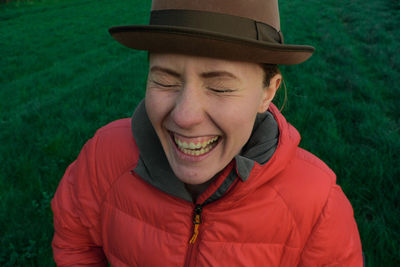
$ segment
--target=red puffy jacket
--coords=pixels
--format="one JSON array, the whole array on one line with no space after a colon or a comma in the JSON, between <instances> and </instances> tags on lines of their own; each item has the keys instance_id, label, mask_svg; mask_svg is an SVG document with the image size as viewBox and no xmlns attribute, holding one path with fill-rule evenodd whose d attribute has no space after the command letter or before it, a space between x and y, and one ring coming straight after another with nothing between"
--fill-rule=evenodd
<instances>
[{"instance_id":1,"label":"red puffy jacket","mask_svg":"<svg viewBox=\"0 0 400 267\"><path fill-rule=\"evenodd\" d=\"M69 166L59 186L52 202L55 232L53 242L54 257L58 266L107 266L107 261L113 266L325 266L362 266L362 256L360 240L351 205L335 181L335 175L326 165L313 155L298 147L300 137L296 130L287 122L273 105L269 108L279 125L279 143L272 157L264 165L254 162L246 179L239 179L240 172L234 159L194 203L167 193L162 181L142 178L134 170L140 162L140 153L137 140L133 138L130 118L116 121L98 130L94 137L85 145L76 161Z\"/></svg>"}]
</instances>

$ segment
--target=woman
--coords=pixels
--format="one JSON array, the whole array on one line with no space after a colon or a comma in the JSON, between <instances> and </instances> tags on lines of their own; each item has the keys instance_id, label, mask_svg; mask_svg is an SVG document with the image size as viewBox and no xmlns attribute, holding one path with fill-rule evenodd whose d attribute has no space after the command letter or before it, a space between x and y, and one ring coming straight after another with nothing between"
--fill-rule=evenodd
<instances>
[{"instance_id":1,"label":"woman","mask_svg":"<svg viewBox=\"0 0 400 267\"><path fill-rule=\"evenodd\" d=\"M213 1L153 0L150 25L113 27L110 31L114 38L130 48L149 50L149 71L145 99L138 106L132 118L116 121L100 129L84 147L78 158L67 170L52 202L55 230L53 246L55 260L59 266L74 265L129 266L362 266L361 245L351 206L335 180L335 175L321 160L298 147L300 136L271 102L283 79L276 64L299 64L311 56L313 47L284 44L279 26L279 15L277 1L271 0L239 1Z\"/></svg>"}]
</instances>

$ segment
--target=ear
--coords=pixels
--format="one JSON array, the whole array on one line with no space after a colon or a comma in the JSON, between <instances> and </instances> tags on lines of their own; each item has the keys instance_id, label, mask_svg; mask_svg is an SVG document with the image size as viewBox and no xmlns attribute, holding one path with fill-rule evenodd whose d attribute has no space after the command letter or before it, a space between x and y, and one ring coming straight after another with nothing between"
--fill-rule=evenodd
<instances>
[{"instance_id":1,"label":"ear","mask_svg":"<svg viewBox=\"0 0 400 267\"><path fill-rule=\"evenodd\" d=\"M275 74L270 80L270 82L268 87L264 87L262 95L262 100L259 107L258 113L263 113L268 109L270 104L275 96L276 92L280 86L282 79L282 75L280 74Z\"/></svg>"}]
</instances>

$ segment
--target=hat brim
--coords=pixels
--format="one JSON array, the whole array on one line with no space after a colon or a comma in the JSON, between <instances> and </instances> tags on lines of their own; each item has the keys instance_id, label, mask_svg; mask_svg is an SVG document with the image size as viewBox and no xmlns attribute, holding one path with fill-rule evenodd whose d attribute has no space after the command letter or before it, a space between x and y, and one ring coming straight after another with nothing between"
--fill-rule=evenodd
<instances>
[{"instance_id":1,"label":"hat brim","mask_svg":"<svg viewBox=\"0 0 400 267\"><path fill-rule=\"evenodd\" d=\"M203 30L181 27L150 25L129 25L127 26L118 26L110 28L109 31L113 38L122 44L130 48L160 53L176 53L217 58L261 63L291 65L302 63L310 57L314 51L313 46L301 45L289 45L265 42L222 34Z\"/></svg>"}]
</instances>

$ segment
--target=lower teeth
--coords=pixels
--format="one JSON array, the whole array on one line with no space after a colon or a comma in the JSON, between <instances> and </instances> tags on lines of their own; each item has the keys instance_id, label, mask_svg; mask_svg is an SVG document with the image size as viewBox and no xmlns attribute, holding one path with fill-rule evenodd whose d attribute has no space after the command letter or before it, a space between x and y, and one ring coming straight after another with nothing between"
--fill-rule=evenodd
<instances>
[{"instance_id":1,"label":"lower teeth","mask_svg":"<svg viewBox=\"0 0 400 267\"><path fill-rule=\"evenodd\" d=\"M213 148L216 146L216 142L212 142L212 143L205 147L198 150L189 149L183 148L179 148L179 150L188 155L197 156L202 155L208 152Z\"/></svg>"},{"instance_id":2,"label":"lower teeth","mask_svg":"<svg viewBox=\"0 0 400 267\"><path fill-rule=\"evenodd\" d=\"M199 150L182 149L180 150L186 154L193 155L193 156L197 156L207 153L209 150L210 152L211 147L205 147L207 148L203 148Z\"/></svg>"}]
</instances>

